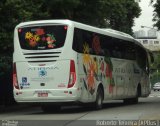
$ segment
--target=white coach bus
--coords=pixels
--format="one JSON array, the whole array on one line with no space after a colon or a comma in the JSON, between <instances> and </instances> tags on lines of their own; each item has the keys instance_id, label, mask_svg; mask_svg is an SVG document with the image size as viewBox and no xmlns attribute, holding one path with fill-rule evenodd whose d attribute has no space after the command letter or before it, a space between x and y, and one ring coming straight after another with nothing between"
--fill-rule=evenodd
<instances>
[{"instance_id":1,"label":"white coach bus","mask_svg":"<svg viewBox=\"0 0 160 126\"><path fill-rule=\"evenodd\" d=\"M122 100L126 103L130 102L134 103L138 103L138 97L147 97L150 93L149 70L149 56L147 50L132 37L124 33L108 29L101 29L80 23L67 20L47 20L43 21L36 21L20 23L15 29L14 34L14 43L13 66L13 76L14 98L19 103L35 103L41 105L44 110L49 110L51 108L59 109L62 105L66 105L70 103L94 103L93 106L97 109L101 109L104 102L110 100Z\"/></svg>"}]
</instances>

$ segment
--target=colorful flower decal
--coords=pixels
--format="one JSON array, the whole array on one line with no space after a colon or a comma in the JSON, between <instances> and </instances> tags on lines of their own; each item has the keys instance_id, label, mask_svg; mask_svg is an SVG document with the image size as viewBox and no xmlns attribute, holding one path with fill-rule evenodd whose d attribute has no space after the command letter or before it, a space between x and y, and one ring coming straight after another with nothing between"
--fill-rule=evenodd
<instances>
[{"instance_id":1,"label":"colorful flower decal","mask_svg":"<svg viewBox=\"0 0 160 126\"><path fill-rule=\"evenodd\" d=\"M37 44L37 43L40 39L41 38L37 35L33 35L33 33L29 32L28 31L25 35L25 39L27 39L29 43L29 44L31 47L35 47Z\"/></svg>"},{"instance_id":2,"label":"colorful flower decal","mask_svg":"<svg viewBox=\"0 0 160 126\"><path fill-rule=\"evenodd\" d=\"M101 71L104 72L104 62L102 61L100 68Z\"/></svg>"},{"instance_id":3,"label":"colorful flower decal","mask_svg":"<svg viewBox=\"0 0 160 126\"><path fill-rule=\"evenodd\" d=\"M46 40L48 44L48 48L54 48L55 46L55 44L54 44L56 41L55 37L53 37L55 36L51 34L47 34L47 36Z\"/></svg>"},{"instance_id":4,"label":"colorful flower decal","mask_svg":"<svg viewBox=\"0 0 160 126\"><path fill-rule=\"evenodd\" d=\"M33 37L29 39L29 44L31 47L35 47L37 44L36 39Z\"/></svg>"},{"instance_id":5,"label":"colorful flower decal","mask_svg":"<svg viewBox=\"0 0 160 126\"><path fill-rule=\"evenodd\" d=\"M109 92L109 93L113 93L113 88L114 90L115 84L114 79L112 75L113 67L110 57L109 57L107 52L105 53L106 55L105 54L105 59L104 59L106 64L105 75L106 75L106 79L110 80L109 81L109 90L108 88Z\"/></svg>"},{"instance_id":6,"label":"colorful flower decal","mask_svg":"<svg viewBox=\"0 0 160 126\"><path fill-rule=\"evenodd\" d=\"M34 39L38 42L40 39L39 35L34 35Z\"/></svg>"},{"instance_id":7,"label":"colorful flower decal","mask_svg":"<svg viewBox=\"0 0 160 126\"><path fill-rule=\"evenodd\" d=\"M42 37L42 41L46 41L46 38L44 37Z\"/></svg>"},{"instance_id":8,"label":"colorful flower decal","mask_svg":"<svg viewBox=\"0 0 160 126\"><path fill-rule=\"evenodd\" d=\"M33 36L34 35L30 32L27 32L25 35L25 39L31 39Z\"/></svg>"},{"instance_id":9,"label":"colorful flower decal","mask_svg":"<svg viewBox=\"0 0 160 126\"><path fill-rule=\"evenodd\" d=\"M56 42L55 36L52 34L47 34L45 35L44 29L37 29L35 32L35 34L30 32L26 32L25 35L25 39L27 40L30 47L34 47L38 45L38 44L42 46L47 46L47 48L53 48L56 46L55 42Z\"/></svg>"},{"instance_id":10,"label":"colorful flower decal","mask_svg":"<svg viewBox=\"0 0 160 126\"><path fill-rule=\"evenodd\" d=\"M114 90L115 85L114 80L114 78L112 76L113 66L110 58L107 52L105 53L105 57L93 56L92 57L89 53L89 45L85 42L83 46L83 69L86 77L83 80L85 88L89 91L91 95L93 95L95 91L96 86L96 82L99 81L107 81L109 85L107 87L109 93L112 94ZM94 36L93 42L92 45L95 48L93 48L97 55L98 54L102 51L101 50L100 43L99 42L99 37L98 36ZM95 42L97 42L100 44L98 44Z\"/></svg>"},{"instance_id":11,"label":"colorful flower decal","mask_svg":"<svg viewBox=\"0 0 160 126\"><path fill-rule=\"evenodd\" d=\"M100 54L101 50L100 41L99 36L95 35L93 38L92 47L94 50L96 54Z\"/></svg>"},{"instance_id":12,"label":"colorful flower decal","mask_svg":"<svg viewBox=\"0 0 160 126\"><path fill-rule=\"evenodd\" d=\"M87 86L87 89L92 95L95 91L95 70L97 69L96 62L97 61L95 61L90 57L89 50L89 45L85 42L83 46L83 54L84 52L83 57L83 68L84 72L86 75L86 80L84 80L84 84L86 88Z\"/></svg>"},{"instance_id":13,"label":"colorful flower decal","mask_svg":"<svg viewBox=\"0 0 160 126\"><path fill-rule=\"evenodd\" d=\"M83 54L84 52L83 57L83 64L88 64L91 60L91 58L89 54L89 46L86 42L83 46L84 50L83 48Z\"/></svg>"},{"instance_id":14,"label":"colorful flower decal","mask_svg":"<svg viewBox=\"0 0 160 126\"><path fill-rule=\"evenodd\" d=\"M89 65L89 67L87 77L88 90L89 90L91 94L93 94L95 90L95 78L94 73L95 75L94 63L91 62Z\"/></svg>"},{"instance_id":15,"label":"colorful flower decal","mask_svg":"<svg viewBox=\"0 0 160 126\"><path fill-rule=\"evenodd\" d=\"M37 29L36 32L37 35L41 35L40 36L45 34L44 29Z\"/></svg>"},{"instance_id":16,"label":"colorful flower decal","mask_svg":"<svg viewBox=\"0 0 160 126\"><path fill-rule=\"evenodd\" d=\"M100 79L98 79L102 81L103 78L104 80L106 76L105 75L105 66L106 68L105 64L107 63L105 63L103 58L100 58L99 61L99 68L100 74L99 72L100 76Z\"/></svg>"}]
</instances>

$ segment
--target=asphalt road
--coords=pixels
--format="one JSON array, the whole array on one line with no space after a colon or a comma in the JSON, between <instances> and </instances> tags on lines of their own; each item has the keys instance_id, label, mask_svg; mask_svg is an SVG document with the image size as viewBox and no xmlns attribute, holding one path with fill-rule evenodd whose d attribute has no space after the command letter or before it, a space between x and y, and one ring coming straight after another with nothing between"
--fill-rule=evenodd
<instances>
[{"instance_id":1,"label":"asphalt road","mask_svg":"<svg viewBox=\"0 0 160 126\"><path fill-rule=\"evenodd\" d=\"M75 106L67 107L63 107L61 111L57 112L53 112L47 113L43 112L40 107L26 106L14 109L14 110L11 109L7 111L4 111L0 112L0 121L1 119L0 125L5 126L83 126L81 125L86 126L84 125L91 126L99 126L103 125L108 126L118 126L116 125L123 126L160 126L160 92L152 92L149 97L145 98L140 98L138 104L130 105L125 105L120 101L111 101L105 104L104 105L102 110L96 111L95 110L83 107Z\"/></svg>"}]
</instances>

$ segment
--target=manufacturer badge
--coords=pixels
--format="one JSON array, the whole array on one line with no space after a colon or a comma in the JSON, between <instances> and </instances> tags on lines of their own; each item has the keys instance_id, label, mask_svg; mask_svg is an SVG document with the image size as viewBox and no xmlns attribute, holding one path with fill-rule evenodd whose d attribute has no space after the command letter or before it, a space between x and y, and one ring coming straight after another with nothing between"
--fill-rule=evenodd
<instances>
[{"instance_id":1,"label":"manufacturer badge","mask_svg":"<svg viewBox=\"0 0 160 126\"><path fill-rule=\"evenodd\" d=\"M39 71L39 75L40 77L44 77L47 76L47 71L42 69L42 70Z\"/></svg>"}]
</instances>

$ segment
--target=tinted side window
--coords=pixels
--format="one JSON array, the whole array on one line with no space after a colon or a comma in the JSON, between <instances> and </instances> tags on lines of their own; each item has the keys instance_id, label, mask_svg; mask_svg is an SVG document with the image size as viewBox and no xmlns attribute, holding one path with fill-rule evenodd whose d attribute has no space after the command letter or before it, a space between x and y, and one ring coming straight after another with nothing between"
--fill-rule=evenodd
<instances>
[{"instance_id":1,"label":"tinted side window","mask_svg":"<svg viewBox=\"0 0 160 126\"><path fill-rule=\"evenodd\" d=\"M102 52L101 46L101 42L100 35L93 32L88 31L76 28L74 30L73 46L72 48L74 48L72 49L80 53L86 53L96 55L101 55L103 51Z\"/></svg>"},{"instance_id":2,"label":"tinted side window","mask_svg":"<svg viewBox=\"0 0 160 126\"><path fill-rule=\"evenodd\" d=\"M74 28L74 32L73 43L73 47L72 45L73 50L77 51L75 52L83 53L83 32L81 30L75 29Z\"/></svg>"},{"instance_id":3,"label":"tinted side window","mask_svg":"<svg viewBox=\"0 0 160 126\"><path fill-rule=\"evenodd\" d=\"M136 60L138 64L141 68L145 70L145 69L147 65L146 63L147 59L146 51L141 47L137 46L136 49Z\"/></svg>"},{"instance_id":4,"label":"tinted side window","mask_svg":"<svg viewBox=\"0 0 160 126\"><path fill-rule=\"evenodd\" d=\"M108 36L103 36L102 39L103 37L102 46L103 50L107 50L107 51L110 55L111 57L116 58L124 59L135 60L136 56L135 58L135 48L134 43L132 43L128 41L122 40L117 38L113 38Z\"/></svg>"},{"instance_id":5,"label":"tinted side window","mask_svg":"<svg viewBox=\"0 0 160 126\"><path fill-rule=\"evenodd\" d=\"M109 36L96 33L80 29L76 28L75 28L74 32L73 47L72 46L73 50L74 50L80 53L87 53L95 55L106 55L115 58L125 59L134 60L136 59L135 52L135 48L134 43L120 39L111 37Z\"/></svg>"},{"instance_id":6,"label":"tinted side window","mask_svg":"<svg viewBox=\"0 0 160 126\"><path fill-rule=\"evenodd\" d=\"M134 60L136 59L136 53L135 48L135 44L131 42L124 42L125 44L125 59Z\"/></svg>"}]
</instances>

